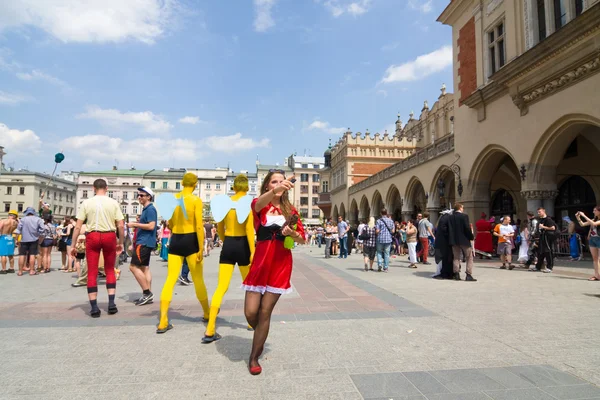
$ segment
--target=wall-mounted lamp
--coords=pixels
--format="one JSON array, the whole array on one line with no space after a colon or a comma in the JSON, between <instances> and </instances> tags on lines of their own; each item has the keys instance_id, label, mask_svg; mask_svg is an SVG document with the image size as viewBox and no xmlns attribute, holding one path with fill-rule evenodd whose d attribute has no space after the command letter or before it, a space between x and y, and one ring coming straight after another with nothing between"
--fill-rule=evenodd
<instances>
[{"instance_id":1,"label":"wall-mounted lamp","mask_svg":"<svg viewBox=\"0 0 600 400\"><path fill-rule=\"evenodd\" d=\"M525 165L523 164L520 169L519 171L521 176L522 181L525 181L526 179L526 173L527 171Z\"/></svg>"}]
</instances>

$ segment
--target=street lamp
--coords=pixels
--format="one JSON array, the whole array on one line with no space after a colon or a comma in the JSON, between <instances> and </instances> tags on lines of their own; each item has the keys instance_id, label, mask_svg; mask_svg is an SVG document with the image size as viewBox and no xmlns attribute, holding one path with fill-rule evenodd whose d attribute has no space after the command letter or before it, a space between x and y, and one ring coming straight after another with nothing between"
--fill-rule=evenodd
<instances>
[{"instance_id":1,"label":"street lamp","mask_svg":"<svg viewBox=\"0 0 600 400\"><path fill-rule=\"evenodd\" d=\"M440 199L440 206L443 207L445 206L444 196L445 194L445 184L442 178L440 177L437 184L438 191Z\"/></svg>"}]
</instances>

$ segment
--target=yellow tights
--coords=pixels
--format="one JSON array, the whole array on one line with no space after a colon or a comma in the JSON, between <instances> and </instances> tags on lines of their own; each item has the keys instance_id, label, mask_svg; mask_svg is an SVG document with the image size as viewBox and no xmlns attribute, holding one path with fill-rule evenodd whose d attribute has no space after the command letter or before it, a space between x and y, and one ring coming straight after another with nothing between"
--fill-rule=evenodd
<instances>
[{"instance_id":1,"label":"yellow tights","mask_svg":"<svg viewBox=\"0 0 600 400\"><path fill-rule=\"evenodd\" d=\"M235 266L230 264L220 264L219 269L218 285L213 295L210 307L210 314L207 327L205 334L207 336L214 336L216 329L216 320L222 300L228 290L232 277ZM243 280L245 279L249 272L251 266L238 266Z\"/></svg>"},{"instance_id":2,"label":"yellow tights","mask_svg":"<svg viewBox=\"0 0 600 400\"><path fill-rule=\"evenodd\" d=\"M166 328L169 322L168 317L168 310L173 296L173 292L182 268L184 257L170 254L168 256L168 271L167 278L162 290L160 308L160 320L158 328L162 329ZM209 314L209 307L207 291L203 278L203 262L197 263L197 255L194 254L186 258L194 284L196 296L202 307L204 314L204 318L208 320Z\"/></svg>"}]
</instances>

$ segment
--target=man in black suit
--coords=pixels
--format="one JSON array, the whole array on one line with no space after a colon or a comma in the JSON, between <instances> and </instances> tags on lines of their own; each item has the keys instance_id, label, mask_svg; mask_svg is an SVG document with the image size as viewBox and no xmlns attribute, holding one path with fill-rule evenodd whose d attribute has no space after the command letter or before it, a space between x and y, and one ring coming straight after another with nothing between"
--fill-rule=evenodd
<instances>
[{"instance_id":1,"label":"man in black suit","mask_svg":"<svg viewBox=\"0 0 600 400\"><path fill-rule=\"evenodd\" d=\"M464 208L462 204L456 203L454 207L454 211L449 220L449 240L453 253L453 274L455 280L461 280L459 271L461 255L464 252L466 264L466 281L477 281L472 277L473 259L473 255L472 242L474 238L468 215L463 212Z\"/></svg>"}]
</instances>

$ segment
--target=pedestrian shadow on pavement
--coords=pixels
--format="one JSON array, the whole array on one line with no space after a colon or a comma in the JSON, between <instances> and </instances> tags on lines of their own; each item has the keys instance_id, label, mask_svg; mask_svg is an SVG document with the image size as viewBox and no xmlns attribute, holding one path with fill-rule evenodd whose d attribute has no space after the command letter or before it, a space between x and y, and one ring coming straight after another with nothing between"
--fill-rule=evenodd
<instances>
[{"instance_id":1,"label":"pedestrian shadow on pavement","mask_svg":"<svg viewBox=\"0 0 600 400\"><path fill-rule=\"evenodd\" d=\"M595 297L599 299L600 299L600 294L584 293L584 295L591 297Z\"/></svg>"},{"instance_id":2,"label":"pedestrian shadow on pavement","mask_svg":"<svg viewBox=\"0 0 600 400\"><path fill-rule=\"evenodd\" d=\"M412 274L415 276L425 278L432 279L432 276L436 274L435 273L431 271L416 271Z\"/></svg>"},{"instance_id":3,"label":"pedestrian shadow on pavement","mask_svg":"<svg viewBox=\"0 0 600 400\"><path fill-rule=\"evenodd\" d=\"M137 300L142 296L141 292L131 292L129 293L128 293L118 296L119 299L124 300L124 301L129 303L133 303Z\"/></svg>"},{"instance_id":4,"label":"pedestrian shadow on pavement","mask_svg":"<svg viewBox=\"0 0 600 400\"><path fill-rule=\"evenodd\" d=\"M232 336L224 336L218 341L214 342L219 353L233 362L238 362L242 361L247 363L252 347L252 337L248 337L248 338L231 335ZM269 353L270 351L268 343L266 343L261 359L264 359L265 355Z\"/></svg>"}]
</instances>

